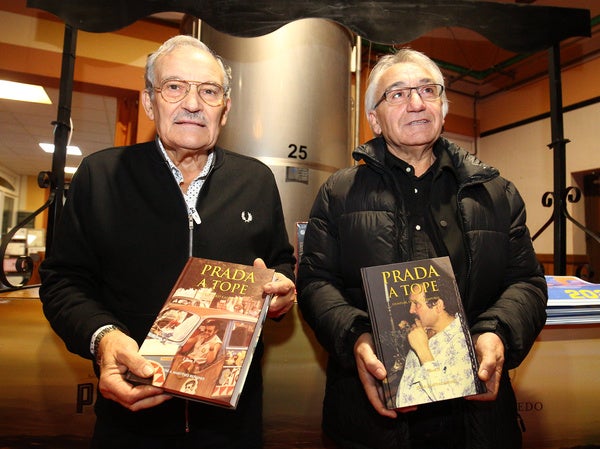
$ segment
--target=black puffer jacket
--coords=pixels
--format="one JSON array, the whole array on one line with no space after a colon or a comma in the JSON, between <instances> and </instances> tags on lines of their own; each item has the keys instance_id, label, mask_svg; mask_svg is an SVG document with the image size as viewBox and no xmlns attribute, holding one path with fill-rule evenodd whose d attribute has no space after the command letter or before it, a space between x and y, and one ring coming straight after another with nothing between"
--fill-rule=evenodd
<instances>
[{"instance_id":1,"label":"black puffer jacket","mask_svg":"<svg viewBox=\"0 0 600 449\"><path fill-rule=\"evenodd\" d=\"M330 356L323 413L323 425L326 432L345 448L409 448L405 413L393 420L379 416L370 406L357 376L353 348L357 336L370 329L366 304L362 290L360 268L411 259L410 246L411 231L407 227L403 202L390 171L384 164L385 142L377 138L357 148L352 156L366 163L336 172L321 188L312 210L305 237L298 282L299 304L303 315ZM448 251L456 274L472 334L495 332L505 344L505 372L521 363L545 323L547 295L546 283L532 246L523 201L513 184L499 176L498 171L441 137L435 144L434 151L441 164L434 177L430 206L434 225ZM504 375L498 399L494 402L454 401L452 411L461 413L464 419L469 448L513 449L520 446L515 398L507 375Z\"/></svg>"}]
</instances>

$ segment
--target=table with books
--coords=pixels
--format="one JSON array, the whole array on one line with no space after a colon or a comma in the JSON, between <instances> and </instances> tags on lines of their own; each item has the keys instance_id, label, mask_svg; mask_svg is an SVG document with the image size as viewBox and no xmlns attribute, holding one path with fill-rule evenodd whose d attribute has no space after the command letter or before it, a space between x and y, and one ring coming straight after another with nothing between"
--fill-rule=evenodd
<instances>
[{"instance_id":1,"label":"table with books","mask_svg":"<svg viewBox=\"0 0 600 449\"><path fill-rule=\"evenodd\" d=\"M597 413L600 396L600 378L597 374L600 370L600 284L594 284L573 276L549 276L547 278L549 296L546 325L538 337L532 349L521 366L511 371L511 378L517 395L518 409L524 425L524 449L550 449L584 447L600 445L600 427Z\"/></svg>"}]
</instances>

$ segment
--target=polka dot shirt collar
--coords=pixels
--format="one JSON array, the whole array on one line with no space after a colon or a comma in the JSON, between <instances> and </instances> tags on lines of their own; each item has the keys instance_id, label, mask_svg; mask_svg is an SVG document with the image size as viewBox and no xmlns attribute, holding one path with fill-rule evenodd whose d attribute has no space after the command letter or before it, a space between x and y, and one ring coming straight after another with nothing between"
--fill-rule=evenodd
<instances>
[{"instance_id":1,"label":"polka dot shirt collar","mask_svg":"<svg viewBox=\"0 0 600 449\"><path fill-rule=\"evenodd\" d=\"M212 150L208 155L207 161L201 173L192 181L188 187L187 192L183 193L187 205L191 212L195 212L196 203L202 186L212 167L214 159L214 153ZM168 156L160 139L157 139L159 147L178 185L181 185L184 181L183 175L179 169Z\"/></svg>"}]
</instances>

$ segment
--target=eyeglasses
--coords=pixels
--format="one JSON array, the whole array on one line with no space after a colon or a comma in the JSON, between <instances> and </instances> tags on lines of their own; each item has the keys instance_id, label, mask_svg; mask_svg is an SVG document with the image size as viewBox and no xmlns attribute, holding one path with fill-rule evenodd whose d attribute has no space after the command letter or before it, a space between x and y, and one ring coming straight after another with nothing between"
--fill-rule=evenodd
<instances>
[{"instance_id":1,"label":"eyeglasses","mask_svg":"<svg viewBox=\"0 0 600 449\"><path fill-rule=\"evenodd\" d=\"M413 89L423 101L433 101L439 99L443 92L444 86L440 84L426 84L421 86L400 88L392 88L385 91L382 96L372 109L376 109L384 100L391 105L397 105L409 102Z\"/></svg>"},{"instance_id":2,"label":"eyeglasses","mask_svg":"<svg viewBox=\"0 0 600 449\"><path fill-rule=\"evenodd\" d=\"M225 95L224 87L216 83L191 81L181 80L169 79L162 82L161 87L154 87L154 90L160 93L162 97L166 102L173 103L179 102L185 98L191 90L191 86L195 86L200 97L208 106L222 106Z\"/></svg>"}]
</instances>

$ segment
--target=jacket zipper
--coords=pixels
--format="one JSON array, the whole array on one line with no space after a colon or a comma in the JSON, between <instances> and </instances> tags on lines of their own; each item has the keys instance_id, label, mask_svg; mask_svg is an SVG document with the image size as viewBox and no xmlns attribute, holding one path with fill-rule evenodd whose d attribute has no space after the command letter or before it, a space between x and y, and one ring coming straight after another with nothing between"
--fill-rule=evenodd
<instances>
[{"instance_id":1,"label":"jacket zipper","mask_svg":"<svg viewBox=\"0 0 600 449\"><path fill-rule=\"evenodd\" d=\"M189 417L189 399L186 399L185 402L185 433L189 433L190 432Z\"/></svg>"},{"instance_id":2,"label":"jacket zipper","mask_svg":"<svg viewBox=\"0 0 600 449\"><path fill-rule=\"evenodd\" d=\"M481 184L489 181L493 177L485 176L479 176L479 179L472 177L465 180L458 187L456 196L457 208L461 222L461 227L465 228L464 217L461 206L461 201L465 187ZM463 231L463 237L462 239L466 257L467 257L467 271L465 274L466 281L465 282L465 299L469 298L470 290L470 282L473 259L468 242L468 238Z\"/></svg>"},{"instance_id":3,"label":"jacket zipper","mask_svg":"<svg viewBox=\"0 0 600 449\"><path fill-rule=\"evenodd\" d=\"M188 251L188 256L191 257L192 255L193 239L193 235L194 225L193 218L191 213L188 213L188 228L189 232Z\"/></svg>"},{"instance_id":4,"label":"jacket zipper","mask_svg":"<svg viewBox=\"0 0 600 449\"><path fill-rule=\"evenodd\" d=\"M201 223L201 219L195 207L189 207L186 202L182 192L182 196L181 197L184 204L188 211L188 231L189 235L188 244L188 256L191 257L193 256L193 235L195 223L199 224ZM185 398L185 433L190 433L189 408L189 400ZM206 177L211 173L214 168L214 163Z\"/></svg>"},{"instance_id":5,"label":"jacket zipper","mask_svg":"<svg viewBox=\"0 0 600 449\"><path fill-rule=\"evenodd\" d=\"M188 229L189 233L188 252L189 257L192 257L193 253L193 239L194 223L201 224L201 219L198 213L195 208L188 208ZM188 433L190 432L189 414L189 401L187 398L185 401L185 432Z\"/></svg>"},{"instance_id":6,"label":"jacket zipper","mask_svg":"<svg viewBox=\"0 0 600 449\"><path fill-rule=\"evenodd\" d=\"M193 241L194 219L191 211L188 207L188 228L189 232L188 253L189 257L192 257L193 249ZM185 432L186 434L190 432L189 417L189 400L185 398Z\"/></svg>"}]
</instances>

